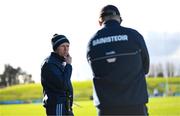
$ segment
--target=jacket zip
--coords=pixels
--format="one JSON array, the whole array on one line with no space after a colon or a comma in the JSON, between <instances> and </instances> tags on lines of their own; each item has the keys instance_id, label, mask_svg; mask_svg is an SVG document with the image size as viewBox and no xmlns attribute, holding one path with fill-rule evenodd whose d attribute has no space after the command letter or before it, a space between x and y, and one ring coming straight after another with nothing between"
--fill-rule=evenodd
<instances>
[{"instance_id":1,"label":"jacket zip","mask_svg":"<svg viewBox=\"0 0 180 116\"><path fill-rule=\"evenodd\" d=\"M141 52L141 49L138 50L134 52L123 53L112 55L101 57L95 58L90 60L92 61L96 61L106 59L115 57L124 56L135 55Z\"/></svg>"}]
</instances>

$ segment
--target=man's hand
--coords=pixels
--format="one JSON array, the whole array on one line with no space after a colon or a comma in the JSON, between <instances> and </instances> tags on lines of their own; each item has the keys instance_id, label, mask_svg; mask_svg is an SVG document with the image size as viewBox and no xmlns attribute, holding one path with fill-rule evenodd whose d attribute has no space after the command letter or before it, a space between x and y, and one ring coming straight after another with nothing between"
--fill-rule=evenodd
<instances>
[{"instance_id":1,"label":"man's hand","mask_svg":"<svg viewBox=\"0 0 180 116\"><path fill-rule=\"evenodd\" d=\"M72 62L72 57L68 54L66 58L65 56L65 60L67 64L71 64Z\"/></svg>"}]
</instances>

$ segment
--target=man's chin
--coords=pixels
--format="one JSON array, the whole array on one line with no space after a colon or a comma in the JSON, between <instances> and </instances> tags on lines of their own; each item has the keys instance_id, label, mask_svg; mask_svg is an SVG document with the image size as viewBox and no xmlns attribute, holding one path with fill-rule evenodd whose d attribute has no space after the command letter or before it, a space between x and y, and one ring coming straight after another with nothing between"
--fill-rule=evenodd
<instances>
[{"instance_id":1,"label":"man's chin","mask_svg":"<svg viewBox=\"0 0 180 116\"><path fill-rule=\"evenodd\" d=\"M63 55L65 56L63 57L68 57L69 54L67 53Z\"/></svg>"}]
</instances>

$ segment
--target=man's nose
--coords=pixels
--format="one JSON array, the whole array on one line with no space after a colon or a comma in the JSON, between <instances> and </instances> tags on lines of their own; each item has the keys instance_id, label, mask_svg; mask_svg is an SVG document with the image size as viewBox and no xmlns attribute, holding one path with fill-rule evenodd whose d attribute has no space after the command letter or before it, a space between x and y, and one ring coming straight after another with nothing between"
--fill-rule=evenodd
<instances>
[{"instance_id":1,"label":"man's nose","mask_svg":"<svg viewBox=\"0 0 180 116\"><path fill-rule=\"evenodd\" d=\"M65 47L65 50L68 50L68 47Z\"/></svg>"}]
</instances>

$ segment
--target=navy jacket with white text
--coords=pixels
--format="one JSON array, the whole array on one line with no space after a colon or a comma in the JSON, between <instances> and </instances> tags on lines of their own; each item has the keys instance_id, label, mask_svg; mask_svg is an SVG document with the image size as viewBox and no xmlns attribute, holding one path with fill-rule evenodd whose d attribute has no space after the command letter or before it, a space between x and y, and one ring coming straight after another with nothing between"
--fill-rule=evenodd
<instances>
[{"instance_id":1,"label":"navy jacket with white text","mask_svg":"<svg viewBox=\"0 0 180 116\"><path fill-rule=\"evenodd\" d=\"M104 27L97 32L90 40L88 46L87 55L87 59L91 67L93 73L94 95L93 97L95 101L95 105L100 108L107 107L116 107L120 106L131 105L144 104L148 102L148 98L147 87L145 78L145 74L147 74L149 70L149 56L147 48L144 40L141 34L135 30L130 28L127 28L120 26L120 23L114 20L110 20L104 23Z\"/></svg>"}]
</instances>

